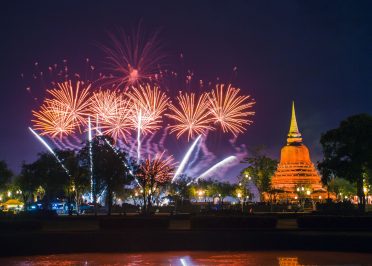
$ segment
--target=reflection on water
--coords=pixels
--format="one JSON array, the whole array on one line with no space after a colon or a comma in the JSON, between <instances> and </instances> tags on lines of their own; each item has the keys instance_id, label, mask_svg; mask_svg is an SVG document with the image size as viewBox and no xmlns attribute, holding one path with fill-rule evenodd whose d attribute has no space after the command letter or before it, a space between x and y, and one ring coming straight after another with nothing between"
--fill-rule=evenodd
<instances>
[{"instance_id":1,"label":"reflection on water","mask_svg":"<svg viewBox=\"0 0 372 266\"><path fill-rule=\"evenodd\" d=\"M300 252L296 251L274 252L221 252L215 251L213 252L164 252L142 253L94 253L66 254L43 256L17 257L0 259L0 265L41 265L39 266L54 265L66 266L75 265L126 265L130 266L145 265L188 266L203 265L226 266L249 265L269 265L292 266L315 265L372 265L372 254L329 252Z\"/></svg>"},{"instance_id":2,"label":"reflection on water","mask_svg":"<svg viewBox=\"0 0 372 266\"><path fill-rule=\"evenodd\" d=\"M298 257L278 257L278 261L280 266L301 266L303 265L298 262Z\"/></svg>"}]
</instances>

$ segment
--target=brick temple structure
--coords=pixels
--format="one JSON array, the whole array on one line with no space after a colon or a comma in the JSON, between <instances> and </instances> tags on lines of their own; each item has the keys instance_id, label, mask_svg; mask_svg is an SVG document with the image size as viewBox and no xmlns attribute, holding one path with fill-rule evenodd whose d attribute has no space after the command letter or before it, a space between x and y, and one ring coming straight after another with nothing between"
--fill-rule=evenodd
<instances>
[{"instance_id":1,"label":"brick temple structure","mask_svg":"<svg viewBox=\"0 0 372 266\"><path fill-rule=\"evenodd\" d=\"M327 195L326 190L322 187L321 178L317 170L311 161L308 148L302 143L302 137L297 124L294 103L292 105L292 114L289 132L287 138L287 143L281 150L280 162L274 175L271 182L273 191L277 191L280 199L297 199L301 197L317 199L324 199Z\"/></svg>"}]
</instances>

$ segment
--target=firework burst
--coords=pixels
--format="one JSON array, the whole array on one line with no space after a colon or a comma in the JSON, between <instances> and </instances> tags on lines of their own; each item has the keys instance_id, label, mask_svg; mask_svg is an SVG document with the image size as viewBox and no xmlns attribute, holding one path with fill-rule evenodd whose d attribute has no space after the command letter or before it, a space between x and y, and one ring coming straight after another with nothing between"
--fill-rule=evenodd
<instances>
[{"instance_id":1,"label":"firework burst","mask_svg":"<svg viewBox=\"0 0 372 266\"><path fill-rule=\"evenodd\" d=\"M230 84L228 85L220 84L213 90L210 95L209 100L211 107L211 112L213 119L216 124L220 124L223 132L230 132L236 137L239 133L243 133L246 129L246 126L251 124L253 122L247 117L252 116L256 113L250 110L256 102L250 99L250 96L239 96L240 89L232 87Z\"/></svg>"},{"instance_id":2,"label":"firework burst","mask_svg":"<svg viewBox=\"0 0 372 266\"><path fill-rule=\"evenodd\" d=\"M164 155L164 151L161 153L157 153L153 158L149 155L142 163L140 167L140 178L143 179L153 178L156 182L161 183L165 183L171 180L173 176L175 163L174 162L173 156L169 156L165 157Z\"/></svg>"},{"instance_id":3,"label":"firework burst","mask_svg":"<svg viewBox=\"0 0 372 266\"><path fill-rule=\"evenodd\" d=\"M72 80L61 83L57 83L58 88L49 90L46 91L52 96L52 98L46 99L44 103L48 103L49 108L55 107L53 111L59 113L63 116L72 118L80 130L80 125L86 125L89 112L89 107L90 103L89 98L90 89L91 85L85 86L83 82L78 81L73 85L71 81Z\"/></svg>"},{"instance_id":4,"label":"firework burst","mask_svg":"<svg viewBox=\"0 0 372 266\"><path fill-rule=\"evenodd\" d=\"M118 87L126 87L153 79L159 71L159 68L165 57L164 53L162 51L162 46L158 39L158 34L155 33L147 35L141 30L141 26L139 26L136 32L131 35L126 34L123 30L118 36L110 33L110 38L112 42L112 46L103 46L102 49L104 51L109 70L113 74L107 79L110 83L114 84Z\"/></svg>"},{"instance_id":5,"label":"firework burst","mask_svg":"<svg viewBox=\"0 0 372 266\"><path fill-rule=\"evenodd\" d=\"M205 135L206 131L215 129L210 125L213 121L210 111L210 105L208 100L208 96L206 93L202 94L196 101L194 93L189 94L180 92L177 98L178 102L178 106L171 104L170 109L173 113L166 115L171 119L175 120L176 124L170 126L171 133L176 133L178 138L182 135L186 133L188 137L188 140L196 135Z\"/></svg>"},{"instance_id":6,"label":"firework burst","mask_svg":"<svg viewBox=\"0 0 372 266\"><path fill-rule=\"evenodd\" d=\"M161 127L162 117L163 114L167 108L169 101L169 99L164 92L160 91L159 86L147 84L143 86L139 85L136 87L132 87L128 95L132 103L132 116L134 127L145 133L153 132Z\"/></svg>"},{"instance_id":7,"label":"firework burst","mask_svg":"<svg viewBox=\"0 0 372 266\"><path fill-rule=\"evenodd\" d=\"M57 137L61 138L64 136L69 135L74 133L77 125L75 119L66 112L64 108L59 105L57 105L53 102L46 102L41 106L39 111L31 110L34 117L32 121L34 124L34 130L41 130L41 135L48 135L53 138Z\"/></svg>"},{"instance_id":8,"label":"firework burst","mask_svg":"<svg viewBox=\"0 0 372 266\"><path fill-rule=\"evenodd\" d=\"M108 119L102 121L100 128L102 129L103 133L109 135L116 141L119 139L121 139L127 142L127 138L130 134L130 130L133 129L133 122L131 118L131 112L129 100L121 99L116 107Z\"/></svg>"},{"instance_id":9,"label":"firework burst","mask_svg":"<svg viewBox=\"0 0 372 266\"><path fill-rule=\"evenodd\" d=\"M98 118L99 121L106 121L116 114L118 110L122 100L120 95L115 91L109 90L100 90L102 91L94 92L91 98L90 99L90 112L92 117Z\"/></svg>"}]
</instances>

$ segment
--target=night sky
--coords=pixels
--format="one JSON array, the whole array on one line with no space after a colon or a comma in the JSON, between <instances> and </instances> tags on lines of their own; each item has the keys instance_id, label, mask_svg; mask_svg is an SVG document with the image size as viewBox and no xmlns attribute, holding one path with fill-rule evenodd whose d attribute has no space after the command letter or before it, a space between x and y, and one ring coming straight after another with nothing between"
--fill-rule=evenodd
<instances>
[{"instance_id":1,"label":"night sky","mask_svg":"<svg viewBox=\"0 0 372 266\"><path fill-rule=\"evenodd\" d=\"M1 23L0 62L1 66L0 79L0 119L1 123L0 140L0 159L6 160L14 171L18 173L22 161L32 162L43 148L26 128L31 125L31 109L36 107L33 98L25 89L30 84L38 84L32 80L35 61L44 69L54 63L67 59L71 68L81 72L85 58L90 58L97 68L102 64L103 56L97 44L108 42L107 33L119 28L132 29L141 21L147 31L160 30L160 40L164 43L169 56L168 67L172 68L181 52L184 56L184 65L205 80L213 80L217 77L240 87L244 93L252 95L256 100L254 123L237 141L250 147L265 145L269 154L275 158L279 157L280 148L284 145L289 126L291 101L295 100L299 128L315 162L321 158L321 150L319 140L321 133L337 126L341 120L351 115L363 112L372 113L372 1L186 1L101 1L99 5L90 1L14 1L2 2L0 18ZM220 158L228 156L229 149L227 141L217 147ZM173 150L177 159L184 151L187 143L180 143ZM232 71L237 66L237 72Z\"/></svg>"}]
</instances>

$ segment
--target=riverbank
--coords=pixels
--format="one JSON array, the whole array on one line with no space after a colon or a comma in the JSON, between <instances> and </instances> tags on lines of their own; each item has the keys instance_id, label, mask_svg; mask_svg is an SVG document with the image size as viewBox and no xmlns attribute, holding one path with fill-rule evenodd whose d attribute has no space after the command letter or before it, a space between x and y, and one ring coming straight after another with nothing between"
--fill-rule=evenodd
<instances>
[{"instance_id":1,"label":"riverbank","mask_svg":"<svg viewBox=\"0 0 372 266\"><path fill-rule=\"evenodd\" d=\"M120 216L112 217L77 216L73 217L60 217L30 220L16 219L20 224L15 227L13 221L6 220L14 227L6 231L4 226L0 232L1 245L0 256L18 256L94 252L127 252L178 251L187 250L192 251L211 250L249 251L284 250L310 250L356 252L372 252L372 248L369 244L372 240L372 230L354 227L342 229L338 228L298 228L297 218L291 216L277 217L277 221L273 223L273 217L231 217L210 217L211 223L203 218L202 224L195 227L192 223L199 222L199 217L179 216L169 217L132 217ZM263 223L266 219L271 222ZM30 225L28 229L26 225Z\"/></svg>"}]
</instances>

